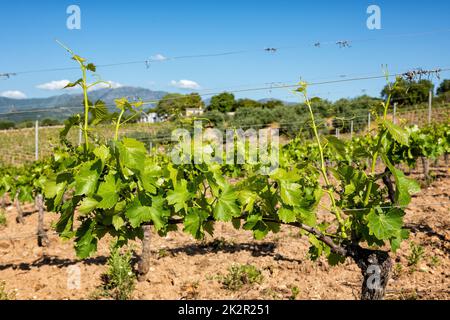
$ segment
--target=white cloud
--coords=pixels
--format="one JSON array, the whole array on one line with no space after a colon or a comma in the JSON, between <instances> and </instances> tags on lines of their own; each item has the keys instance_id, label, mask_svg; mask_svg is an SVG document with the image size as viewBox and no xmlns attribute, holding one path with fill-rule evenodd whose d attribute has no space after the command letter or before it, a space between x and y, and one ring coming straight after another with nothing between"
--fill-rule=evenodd
<instances>
[{"instance_id":1,"label":"white cloud","mask_svg":"<svg viewBox=\"0 0 450 320\"><path fill-rule=\"evenodd\" d=\"M180 80L178 81L172 80L170 83L171 86L183 89L200 89L201 87L197 82L190 80Z\"/></svg>"},{"instance_id":2,"label":"white cloud","mask_svg":"<svg viewBox=\"0 0 450 320\"><path fill-rule=\"evenodd\" d=\"M41 84L35 87L39 88L38 89L54 91L57 90L79 90L82 89L78 86L73 87L69 88L65 88L66 85L70 83L70 81L68 80L55 80L47 83ZM105 88L118 88L123 86L123 85L117 82L111 81L104 81L107 83L100 83L90 88L91 91L100 89Z\"/></svg>"},{"instance_id":3,"label":"white cloud","mask_svg":"<svg viewBox=\"0 0 450 320\"><path fill-rule=\"evenodd\" d=\"M8 90L10 91L5 91L1 93L0 94L1 97L9 98L14 99L25 99L26 97L26 96L23 92L16 90Z\"/></svg>"},{"instance_id":4,"label":"white cloud","mask_svg":"<svg viewBox=\"0 0 450 320\"><path fill-rule=\"evenodd\" d=\"M153 56L151 56L151 60L158 61L163 61L167 59L164 55L157 53L159 54L157 54Z\"/></svg>"},{"instance_id":5,"label":"white cloud","mask_svg":"<svg viewBox=\"0 0 450 320\"><path fill-rule=\"evenodd\" d=\"M92 91L107 88L115 89L118 88L123 87L123 85L117 82L113 81L107 81L100 83L96 85L89 89Z\"/></svg>"},{"instance_id":6,"label":"white cloud","mask_svg":"<svg viewBox=\"0 0 450 320\"><path fill-rule=\"evenodd\" d=\"M55 80L50 82L42 84L35 86L39 89L52 91L65 89L64 88L65 86L71 82L68 80ZM74 88L67 88L70 89L76 89L76 87L72 87Z\"/></svg>"}]
</instances>

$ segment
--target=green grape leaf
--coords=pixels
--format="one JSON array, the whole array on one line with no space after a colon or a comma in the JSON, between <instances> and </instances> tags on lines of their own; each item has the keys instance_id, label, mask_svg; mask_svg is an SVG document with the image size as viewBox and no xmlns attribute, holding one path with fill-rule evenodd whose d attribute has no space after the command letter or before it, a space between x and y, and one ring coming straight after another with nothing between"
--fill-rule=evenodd
<instances>
[{"instance_id":1,"label":"green grape leaf","mask_svg":"<svg viewBox=\"0 0 450 320\"><path fill-rule=\"evenodd\" d=\"M401 206L405 206L409 204L411 200L411 195L420 191L420 185L414 180L406 177L402 171L396 168L391 163L387 156L383 155L382 157L384 162L389 169L389 171L393 174L395 181L396 190L395 191L395 198L396 204Z\"/></svg>"},{"instance_id":2,"label":"green grape leaf","mask_svg":"<svg viewBox=\"0 0 450 320\"><path fill-rule=\"evenodd\" d=\"M96 72L96 67L93 63L89 63L88 65L87 63L86 69L92 72Z\"/></svg>"},{"instance_id":3,"label":"green grape leaf","mask_svg":"<svg viewBox=\"0 0 450 320\"><path fill-rule=\"evenodd\" d=\"M190 199L192 195L191 194L188 190L187 187L187 181L183 179L178 183L177 183L174 189L175 190L169 190L167 193L167 200L170 205L174 205L175 211L175 212L179 212L181 210L186 207L187 203Z\"/></svg>"},{"instance_id":4,"label":"green grape leaf","mask_svg":"<svg viewBox=\"0 0 450 320\"><path fill-rule=\"evenodd\" d=\"M101 100L97 100L93 106L90 106L89 111L91 113L92 117L92 124L95 125L103 121L108 118L108 109L105 103Z\"/></svg>"},{"instance_id":5,"label":"green grape leaf","mask_svg":"<svg viewBox=\"0 0 450 320\"><path fill-rule=\"evenodd\" d=\"M283 207L279 209L278 213L279 219L285 223L289 223L297 221L296 220L296 215L294 211L290 209Z\"/></svg>"},{"instance_id":6,"label":"green grape leaf","mask_svg":"<svg viewBox=\"0 0 450 320\"><path fill-rule=\"evenodd\" d=\"M56 183L56 181L54 180L47 180L44 185L43 188L43 192L45 197L49 199L54 198L54 203L53 201L54 206L58 206L61 202L65 191L66 186L65 182L60 183Z\"/></svg>"},{"instance_id":7,"label":"green grape leaf","mask_svg":"<svg viewBox=\"0 0 450 320\"><path fill-rule=\"evenodd\" d=\"M345 256L342 256L338 254L331 252L330 253L327 258L330 265L333 266L338 265L340 263L344 263L346 258Z\"/></svg>"},{"instance_id":8,"label":"green grape leaf","mask_svg":"<svg viewBox=\"0 0 450 320\"><path fill-rule=\"evenodd\" d=\"M119 151L119 158L122 165L127 168L132 170L143 171L144 167L146 154L146 150L144 144L134 139L128 138L124 138L118 145Z\"/></svg>"},{"instance_id":9,"label":"green grape leaf","mask_svg":"<svg viewBox=\"0 0 450 320\"><path fill-rule=\"evenodd\" d=\"M231 187L226 187L222 192L218 198L214 208L214 218L217 220L226 222L231 221L232 218L240 215L240 210L236 202L237 198L236 194Z\"/></svg>"},{"instance_id":10,"label":"green grape leaf","mask_svg":"<svg viewBox=\"0 0 450 320\"><path fill-rule=\"evenodd\" d=\"M74 54L72 57L72 59L80 63L82 63L86 61L87 60L83 58L78 55Z\"/></svg>"},{"instance_id":11,"label":"green grape leaf","mask_svg":"<svg viewBox=\"0 0 450 320\"><path fill-rule=\"evenodd\" d=\"M91 212L95 209L97 208L98 202L98 201L93 198L89 197L87 197L83 199L79 206L78 211L80 214L85 215Z\"/></svg>"},{"instance_id":12,"label":"green grape leaf","mask_svg":"<svg viewBox=\"0 0 450 320\"><path fill-rule=\"evenodd\" d=\"M401 229L395 238L391 238L390 241L391 248L394 253L400 248L400 245L402 241L408 239L409 237L409 230L405 229Z\"/></svg>"},{"instance_id":13,"label":"green grape leaf","mask_svg":"<svg viewBox=\"0 0 450 320\"><path fill-rule=\"evenodd\" d=\"M124 219L119 215L115 215L113 216L112 217L112 225L114 226L115 230L119 230L125 223Z\"/></svg>"},{"instance_id":14,"label":"green grape leaf","mask_svg":"<svg viewBox=\"0 0 450 320\"><path fill-rule=\"evenodd\" d=\"M161 167L153 163L151 159L146 159L144 169L139 177L141 183L144 190L152 194L155 194L157 190L157 183L158 179L162 176L162 172Z\"/></svg>"},{"instance_id":15,"label":"green grape leaf","mask_svg":"<svg viewBox=\"0 0 450 320\"><path fill-rule=\"evenodd\" d=\"M383 124L387 129L391 135L393 139L399 143L399 144L407 146L409 145L409 133L405 130L399 126L387 120L383 120Z\"/></svg>"},{"instance_id":16,"label":"green grape leaf","mask_svg":"<svg viewBox=\"0 0 450 320\"><path fill-rule=\"evenodd\" d=\"M64 203L62 207L61 215L59 219L56 224L55 230L59 233L62 238L66 239L70 239L74 235L73 228L73 222L75 209L77 202L77 196L70 201Z\"/></svg>"},{"instance_id":17,"label":"green grape leaf","mask_svg":"<svg viewBox=\"0 0 450 320\"><path fill-rule=\"evenodd\" d=\"M156 196L152 197L152 204L150 208L150 213L151 219L153 222L154 226L157 231L163 230L167 225L168 221L168 217L170 216L170 212L168 210L164 209L164 201L163 197L159 196Z\"/></svg>"},{"instance_id":18,"label":"green grape leaf","mask_svg":"<svg viewBox=\"0 0 450 320\"><path fill-rule=\"evenodd\" d=\"M116 179L115 174L110 172L105 178L105 181L101 182L97 191L97 195L101 197L101 201L99 202L97 207L103 209L109 209L113 207L118 202L119 196L117 190Z\"/></svg>"},{"instance_id":19,"label":"green grape leaf","mask_svg":"<svg viewBox=\"0 0 450 320\"><path fill-rule=\"evenodd\" d=\"M309 226L313 227L316 225L317 221L316 215L314 211L301 207L295 207L294 209L299 212L301 222Z\"/></svg>"},{"instance_id":20,"label":"green grape leaf","mask_svg":"<svg viewBox=\"0 0 450 320\"><path fill-rule=\"evenodd\" d=\"M253 235L256 240L261 240L265 238L270 230L266 224L264 222L260 221L257 225L257 229L253 229Z\"/></svg>"},{"instance_id":21,"label":"green grape leaf","mask_svg":"<svg viewBox=\"0 0 450 320\"><path fill-rule=\"evenodd\" d=\"M163 208L164 200L161 196L151 198L152 202L151 206L144 206L140 203L138 199L135 199L125 212L125 214L129 221L131 226L135 228L139 227L142 223L152 221L156 230L159 231L165 228L167 224L170 213L169 211Z\"/></svg>"},{"instance_id":22,"label":"green grape leaf","mask_svg":"<svg viewBox=\"0 0 450 320\"><path fill-rule=\"evenodd\" d=\"M387 240L393 237L396 237L400 231L403 224L403 220L404 212L397 208L392 208L386 213L378 213L373 208L367 216L368 226L370 234L381 240Z\"/></svg>"},{"instance_id":23,"label":"green grape leaf","mask_svg":"<svg viewBox=\"0 0 450 320\"><path fill-rule=\"evenodd\" d=\"M71 116L64 121L64 128L61 130L59 135L60 139L63 139L67 137L67 135L72 127L73 127L80 124L80 116L78 113L77 115Z\"/></svg>"},{"instance_id":24,"label":"green grape leaf","mask_svg":"<svg viewBox=\"0 0 450 320\"><path fill-rule=\"evenodd\" d=\"M96 147L93 152L97 158L98 157L102 162L104 166L110 157L110 150L105 145L101 145L101 146Z\"/></svg>"},{"instance_id":25,"label":"green grape leaf","mask_svg":"<svg viewBox=\"0 0 450 320\"><path fill-rule=\"evenodd\" d=\"M115 103L117 108L121 110L127 110L131 111L132 107L127 98L119 98L114 100Z\"/></svg>"},{"instance_id":26,"label":"green grape leaf","mask_svg":"<svg viewBox=\"0 0 450 320\"><path fill-rule=\"evenodd\" d=\"M246 189L242 190L240 190L237 194L238 198L240 202L243 206L243 210L249 213L251 213L252 212L254 208L254 204L258 197L258 194L250 190Z\"/></svg>"},{"instance_id":27,"label":"green grape leaf","mask_svg":"<svg viewBox=\"0 0 450 320\"><path fill-rule=\"evenodd\" d=\"M301 191L301 187L299 184L295 183L287 182L283 180L281 181L280 182L280 196L284 204L292 206L299 205L300 201Z\"/></svg>"},{"instance_id":28,"label":"green grape leaf","mask_svg":"<svg viewBox=\"0 0 450 320\"><path fill-rule=\"evenodd\" d=\"M127 209L125 213L125 214L129 221L131 226L134 228L136 228L140 226L142 222L147 222L151 221L152 217L151 208L148 206L142 206L136 201L135 201L132 206Z\"/></svg>"},{"instance_id":29,"label":"green grape leaf","mask_svg":"<svg viewBox=\"0 0 450 320\"><path fill-rule=\"evenodd\" d=\"M207 220L209 216L209 214L203 210L196 208L192 208L188 211L190 212L185 216L184 221L184 227L183 231L184 231L190 234L196 239L202 239L204 236L203 227L202 229L203 222Z\"/></svg>"},{"instance_id":30,"label":"green grape leaf","mask_svg":"<svg viewBox=\"0 0 450 320\"><path fill-rule=\"evenodd\" d=\"M345 159L347 155L347 152L345 143L341 140L333 136L329 136L326 138L329 144L332 148L340 157Z\"/></svg>"},{"instance_id":31,"label":"green grape leaf","mask_svg":"<svg viewBox=\"0 0 450 320\"><path fill-rule=\"evenodd\" d=\"M258 222L262 220L262 217L259 215L253 214L255 215L248 215L244 224L243 227L244 230L252 230L256 226Z\"/></svg>"},{"instance_id":32,"label":"green grape leaf","mask_svg":"<svg viewBox=\"0 0 450 320\"><path fill-rule=\"evenodd\" d=\"M96 251L97 247L97 240L94 235L94 231L96 226L96 222L90 219L86 219L82 224L81 227L77 230L76 234L75 247L76 253L79 258L84 259L90 256L94 252Z\"/></svg>"},{"instance_id":33,"label":"green grape leaf","mask_svg":"<svg viewBox=\"0 0 450 320\"><path fill-rule=\"evenodd\" d=\"M75 177L75 195L84 195L91 196L95 192L102 167L100 161L90 161L81 165L78 173Z\"/></svg>"},{"instance_id":34,"label":"green grape leaf","mask_svg":"<svg viewBox=\"0 0 450 320\"><path fill-rule=\"evenodd\" d=\"M79 78L81 79L76 80L78 81L73 82L69 82L64 88L71 88L77 86L75 85L80 85L80 87L83 82L83 79Z\"/></svg>"}]
</instances>

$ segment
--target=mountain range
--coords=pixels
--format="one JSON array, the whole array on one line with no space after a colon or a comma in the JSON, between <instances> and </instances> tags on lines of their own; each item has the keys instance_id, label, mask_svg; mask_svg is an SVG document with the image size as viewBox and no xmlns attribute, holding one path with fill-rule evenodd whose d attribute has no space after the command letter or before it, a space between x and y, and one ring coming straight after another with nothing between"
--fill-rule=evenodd
<instances>
[{"instance_id":1,"label":"mountain range","mask_svg":"<svg viewBox=\"0 0 450 320\"><path fill-rule=\"evenodd\" d=\"M11 99L13 98L0 97L0 120L10 120L18 122L28 120L42 119L49 118L59 120L63 120L74 113L82 111L83 105L83 95L80 93L68 94L64 94L43 98ZM169 92L161 91L155 91L139 87L124 86L116 88L105 88L92 91L89 94L90 101L94 102L100 99L106 103L110 112L117 111L114 102L115 99L126 97L130 100L141 100L145 101L152 100L158 100L165 96ZM205 105L209 105L211 98L204 99ZM266 98L257 101L264 102L271 100L270 98ZM152 105L147 105L145 109L148 109ZM287 106L292 103L284 102Z\"/></svg>"},{"instance_id":2,"label":"mountain range","mask_svg":"<svg viewBox=\"0 0 450 320\"><path fill-rule=\"evenodd\" d=\"M36 119L37 115L41 118L50 118L62 120L74 113L82 110L83 106L83 95L81 94L65 94L42 98L14 99L4 97L0 97L0 112L2 115L2 119L7 119L15 121L20 121L30 119ZM140 99L145 101L150 100L157 100L162 98L168 92L160 91L153 91L148 89L136 87L129 87L125 86L117 88L105 88L96 90L89 93L90 100L94 102L100 99L106 103L110 111L115 111L114 99L125 97L131 100L136 100Z\"/></svg>"}]
</instances>

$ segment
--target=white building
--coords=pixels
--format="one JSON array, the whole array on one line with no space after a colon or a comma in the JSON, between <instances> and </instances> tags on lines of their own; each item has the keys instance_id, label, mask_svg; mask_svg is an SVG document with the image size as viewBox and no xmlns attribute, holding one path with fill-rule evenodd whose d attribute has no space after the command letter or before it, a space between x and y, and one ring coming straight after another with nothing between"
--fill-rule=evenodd
<instances>
[{"instance_id":1,"label":"white building","mask_svg":"<svg viewBox=\"0 0 450 320\"><path fill-rule=\"evenodd\" d=\"M202 115L203 113L203 109L201 108L186 108L185 113L186 111L186 117L196 116L198 115Z\"/></svg>"},{"instance_id":2,"label":"white building","mask_svg":"<svg viewBox=\"0 0 450 320\"><path fill-rule=\"evenodd\" d=\"M149 113L142 112L140 119L140 122L143 123L156 123L161 121L157 114L153 112Z\"/></svg>"}]
</instances>

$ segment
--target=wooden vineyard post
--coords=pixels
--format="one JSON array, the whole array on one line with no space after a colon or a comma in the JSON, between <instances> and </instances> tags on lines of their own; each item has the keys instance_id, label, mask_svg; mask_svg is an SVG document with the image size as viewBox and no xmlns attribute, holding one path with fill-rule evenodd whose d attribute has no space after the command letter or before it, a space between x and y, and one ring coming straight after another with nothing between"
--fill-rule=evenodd
<instances>
[{"instance_id":1,"label":"wooden vineyard post","mask_svg":"<svg viewBox=\"0 0 450 320\"><path fill-rule=\"evenodd\" d=\"M148 272L149 272L150 266L151 252L150 248L151 232L151 226L149 225L144 225L143 228L144 233L142 243L142 251L141 256L138 263L138 281L144 281Z\"/></svg>"},{"instance_id":2,"label":"wooden vineyard post","mask_svg":"<svg viewBox=\"0 0 450 320\"><path fill-rule=\"evenodd\" d=\"M429 159L424 157L422 157L423 170L425 179L427 186L430 182L429 175ZM432 124L431 123L432 107L432 98L433 92L431 89L429 92L428 111L428 125Z\"/></svg>"},{"instance_id":3,"label":"wooden vineyard post","mask_svg":"<svg viewBox=\"0 0 450 320\"><path fill-rule=\"evenodd\" d=\"M354 124L353 120L351 120L350 127L350 136L351 140L353 138Z\"/></svg>"},{"instance_id":4,"label":"wooden vineyard post","mask_svg":"<svg viewBox=\"0 0 450 320\"><path fill-rule=\"evenodd\" d=\"M16 221L18 223L24 224L23 211L20 205L19 198L20 189L16 191L15 198L14 200L17 212Z\"/></svg>"},{"instance_id":5,"label":"wooden vineyard post","mask_svg":"<svg viewBox=\"0 0 450 320\"><path fill-rule=\"evenodd\" d=\"M432 123L431 122L432 116L432 100L433 92L431 89L429 92L428 110L428 124Z\"/></svg>"},{"instance_id":6,"label":"wooden vineyard post","mask_svg":"<svg viewBox=\"0 0 450 320\"><path fill-rule=\"evenodd\" d=\"M42 194L38 194L36 198L36 201L38 209L38 224L37 228L38 244L39 247L44 247L48 246L49 242L49 240L44 227L44 213L43 198Z\"/></svg>"},{"instance_id":7,"label":"wooden vineyard post","mask_svg":"<svg viewBox=\"0 0 450 320\"><path fill-rule=\"evenodd\" d=\"M395 125L397 121L396 120L396 116L397 116L396 112L397 108L397 102L395 102L393 108L393 122Z\"/></svg>"}]
</instances>

